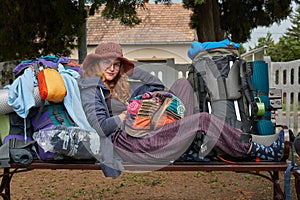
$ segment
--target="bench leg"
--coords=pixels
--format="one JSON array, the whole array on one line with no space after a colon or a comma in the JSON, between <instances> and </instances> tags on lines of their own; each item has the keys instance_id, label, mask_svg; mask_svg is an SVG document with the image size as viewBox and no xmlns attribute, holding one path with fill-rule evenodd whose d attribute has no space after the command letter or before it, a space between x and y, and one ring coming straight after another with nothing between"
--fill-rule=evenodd
<instances>
[{"instance_id":1,"label":"bench leg","mask_svg":"<svg viewBox=\"0 0 300 200\"><path fill-rule=\"evenodd\" d=\"M249 171L247 172L243 172L241 173L246 173L262 177L272 182L273 184L273 200L285 200L285 194L281 187L280 182L279 176L279 172L277 171L268 171L269 175L269 176L265 174L262 174L258 171L252 172L254 171Z\"/></svg>"},{"instance_id":2,"label":"bench leg","mask_svg":"<svg viewBox=\"0 0 300 200\"><path fill-rule=\"evenodd\" d=\"M300 199L300 173L297 171L293 171L293 172L295 179L295 186L297 197L297 199Z\"/></svg>"},{"instance_id":3,"label":"bench leg","mask_svg":"<svg viewBox=\"0 0 300 200\"><path fill-rule=\"evenodd\" d=\"M283 200L285 199L285 195L281 188L280 183L279 177L279 173L278 171L274 171L271 175L273 182L273 199L276 200Z\"/></svg>"},{"instance_id":4,"label":"bench leg","mask_svg":"<svg viewBox=\"0 0 300 200\"><path fill-rule=\"evenodd\" d=\"M10 200L10 185L11 179L13 175L13 174L14 173L10 174L10 168L4 168L4 170L1 182L0 189L0 193L1 191L0 196L1 196L3 200Z\"/></svg>"}]
</instances>

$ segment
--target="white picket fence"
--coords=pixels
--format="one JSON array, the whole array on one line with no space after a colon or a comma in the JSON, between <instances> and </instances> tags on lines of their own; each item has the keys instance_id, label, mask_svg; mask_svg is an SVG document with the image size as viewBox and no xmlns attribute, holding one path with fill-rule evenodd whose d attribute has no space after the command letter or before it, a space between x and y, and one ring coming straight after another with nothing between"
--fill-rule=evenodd
<instances>
[{"instance_id":1,"label":"white picket fence","mask_svg":"<svg viewBox=\"0 0 300 200\"><path fill-rule=\"evenodd\" d=\"M291 129L296 135L300 130L299 124L300 120L300 114L298 110L299 103L300 99L300 60L293 61L289 62L271 62L271 58L256 55L252 57L256 59L262 59L268 64L269 78L269 88L281 89L282 95L283 109L278 109L276 112L276 124L281 125L285 125ZM169 88L176 79L183 77L187 77L188 73L188 66L191 64L174 64L174 59L168 59L167 63L142 63L141 67L150 72L154 75L159 77Z\"/></svg>"},{"instance_id":2,"label":"white picket fence","mask_svg":"<svg viewBox=\"0 0 300 200\"><path fill-rule=\"evenodd\" d=\"M268 63L269 69L269 87L272 88L281 89L282 93L283 109L277 110L277 114L276 121L277 124L286 125L293 130L294 134L297 134L300 130L299 124L300 120L300 112L298 111L299 107L300 95L300 60L296 60L288 62L271 62L270 56L263 59Z\"/></svg>"}]
</instances>

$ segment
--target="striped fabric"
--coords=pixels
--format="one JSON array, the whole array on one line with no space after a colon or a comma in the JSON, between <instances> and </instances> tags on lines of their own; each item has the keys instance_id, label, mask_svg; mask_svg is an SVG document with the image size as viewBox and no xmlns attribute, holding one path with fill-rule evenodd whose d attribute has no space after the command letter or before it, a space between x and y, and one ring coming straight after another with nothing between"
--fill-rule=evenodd
<instances>
[{"instance_id":1,"label":"striped fabric","mask_svg":"<svg viewBox=\"0 0 300 200\"><path fill-rule=\"evenodd\" d=\"M149 131L158 129L167 124L172 123L184 117L185 108L182 102L173 94L165 92L149 92L142 95L137 96L131 101L127 108L128 114L125 123L125 129L128 134L134 137L142 137L146 135Z\"/></svg>"}]
</instances>

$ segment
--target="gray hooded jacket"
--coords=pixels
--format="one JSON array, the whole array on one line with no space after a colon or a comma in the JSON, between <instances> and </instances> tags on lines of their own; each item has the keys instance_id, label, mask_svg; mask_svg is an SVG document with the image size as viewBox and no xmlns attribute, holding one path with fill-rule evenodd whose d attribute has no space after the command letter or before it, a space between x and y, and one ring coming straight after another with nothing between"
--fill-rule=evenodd
<instances>
[{"instance_id":1,"label":"gray hooded jacket","mask_svg":"<svg viewBox=\"0 0 300 200\"><path fill-rule=\"evenodd\" d=\"M83 78L78 81L78 85L80 90L80 94L83 108L86 114L87 119L90 124L97 132L100 136L101 144L100 149L101 147L102 158L101 163L114 169L121 171L123 168L121 164L121 160L114 150L113 145L111 141L111 134L117 132L123 128L123 124L117 114L121 113L122 111L126 109L125 105L121 106L121 103L109 98L110 91L105 85L103 81L98 77L91 77L89 78ZM149 91L158 90L162 90L165 88L161 81L156 77L147 72L140 68L136 67L131 75L129 75L129 79L138 80L139 85L136 85L135 89L131 91L133 96ZM106 103L110 102L109 105Z\"/></svg>"},{"instance_id":2,"label":"gray hooded jacket","mask_svg":"<svg viewBox=\"0 0 300 200\"><path fill-rule=\"evenodd\" d=\"M96 131L100 137L100 144L101 156L99 161L103 172L105 176L116 177L120 174L120 172L124 169L122 165L121 160L116 154L109 134L118 130L122 124L119 117L117 116L110 117L107 106L105 102L105 97L109 96L109 90L105 86L103 82L97 77L89 77L91 78L79 79L78 84L80 90L80 94L83 108L86 114L87 119L90 124Z\"/></svg>"}]
</instances>

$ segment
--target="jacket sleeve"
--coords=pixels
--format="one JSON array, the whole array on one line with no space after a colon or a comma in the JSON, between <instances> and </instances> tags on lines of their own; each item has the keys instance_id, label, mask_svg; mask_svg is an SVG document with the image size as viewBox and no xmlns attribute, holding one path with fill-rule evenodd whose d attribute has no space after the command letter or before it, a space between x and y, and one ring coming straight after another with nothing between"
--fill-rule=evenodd
<instances>
[{"instance_id":1,"label":"jacket sleeve","mask_svg":"<svg viewBox=\"0 0 300 200\"><path fill-rule=\"evenodd\" d=\"M114 116L110 117L109 113L101 87L97 86L92 86L94 87L89 87L81 89L81 96L83 108L85 112L88 121L92 127L96 130L98 134L105 135L107 136L123 127L123 124L120 119L119 116Z\"/></svg>"},{"instance_id":2,"label":"jacket sleeve","mask_svg":"<svg viewBox=\"0 0 300 200\"><path fill-rule=\"evenodd\" d=\"M137 83L136 82L135 86L132 86L131 98L137 96L146 92L161 91L165 89L165 87L164 85L159 78L144 70L139 67L135 67L133 73L128 77L131 79L141 81Z\"/></svg>"},{"instance_id":3,"label":"jacket sleeve","mask_svg":"<svg viewBox=\"0 0 300 200\"><path fill-rule=\"evenodd\" d=\"M139 67L135 67L133 72L132 75L129 76L130 79L139 80L144 84L159 86L162 88L166 87L164 85L159 78L155 76L143 69Z\"/></svg>"}]
</instances>

